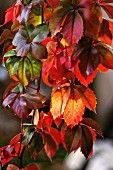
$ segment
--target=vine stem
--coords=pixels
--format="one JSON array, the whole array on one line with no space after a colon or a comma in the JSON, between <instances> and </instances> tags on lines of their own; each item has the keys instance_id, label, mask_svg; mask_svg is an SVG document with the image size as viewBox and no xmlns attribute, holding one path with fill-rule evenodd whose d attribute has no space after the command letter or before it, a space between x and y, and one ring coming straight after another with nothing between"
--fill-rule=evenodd
<instances>
[{"instance_id":1,"label":"vine stem","mask_svg":"<svg viewBox=\"0 0 113 170\"><path fill-rule=\"evenodd\" d=\"M23 148L21 153L22 142L22 138L23 124L23 120L21 118L21 132L20 145L18 155L19 161L20 159L20 164L19 168L22 168L23 164L22 160L24 151L25 151L25 145Z\"/></svg>"}]
</instances>

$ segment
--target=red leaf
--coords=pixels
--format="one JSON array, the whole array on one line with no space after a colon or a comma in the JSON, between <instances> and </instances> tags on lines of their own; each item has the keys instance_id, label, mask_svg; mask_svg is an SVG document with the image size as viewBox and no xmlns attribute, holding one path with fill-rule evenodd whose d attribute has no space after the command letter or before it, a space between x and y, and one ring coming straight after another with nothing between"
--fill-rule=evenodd
<instances>
[{"instance_id":1,"label":"red leaf","mask_svg":"<svg viewBox=\"0 0 113 170\"><path fill-rule=\"evenodd\" d=\"M27 166L19 170L38 170L38 166L35 164L31 164ZM9 164L7 168L7 170L18 170L20 169L16 166L12 164Z\"/></svg>"},{"instance_id":2,"label":"red leaf","mask_svg":"<svg viewBox=\"0 0 113 170\"><path fill-rule=\"evenodd\" d=\"M100 30L99 35L99 39L104 42L108 44L109 45L111 45L112 41L112 34L109 27L109 21L108 21L104 19L103 18L103 21L102 21Z\"/></svg>"},{"instance_id":3,"label":"red leaf","mask_svg":"<svg viewBox=\"0 0 113 170\"><path fill-rule=\"evenodd\" d=\"M83 16L84 25L85 29L85 35L86 35L95 39L96 37L97 39L99 31L100 23L97 17L91 10L92 9L84 9Z\"/></svg>"},{"instance_id":4,"label":"red leaf","mask_svg":"<svg viewBox=\"0 0 113 170\"><path fill-rule=\"evenodd\" d=\"M17 134L10 142L9 144L12 145L16 144L20 139L21 138L21 134Z\"/></svg>"},{"instance_id":5,"label":"red leaf","mask_svg":"<svg viewBox=\"0 0 113 170\"><path fill-rule=\"evenodd\" d=\"M54 124L55 123L57 127L59 127L62 121L62 116L58 117L54 120Z\"/></svg>"},{"instance_id":6,"label":"red leaf","mask_svg":"<svg viewBox=\"0 0 113 170\"><path fill-rule=\"evenodd\" d=\"M100 61L103 66L109 69L113 69L113 55L110 50L109 50L106 48L102 46L97 46L96 48L98 49L100 56Z\"/></svg>"},{"instance_id":7,"label":"red leaf","mask_svg":"<svg viewBox=\"0 0 113 170\"><path fill-rule=\"evenodd\" d=\"M58 147L52 136L49 134L43 134L44 144L45 144L44 147L46 153L50 160L52 160L52 159L56 153L58 148Z\"/></svg>"},{"instance_id":8,"label":"red leaf","mask_svg":"<svg viewBox=\"0 0 113 170\"><path fill-rule=\"evenodd\" d=\"M53 119L53 118L50 112L47 113L49 114L46 114L42 111L40 114L40 119L37 125L37 128L43 130L48 133L50 132L51 127Z\"/></svg>"},{"instance_id":9,"label":"red leaf","mask_svg":"<svg viewBox=\"0 0 113 170\"><path fill-rule=\"evenodd\" d=\"M8 94L13 88L19 84L19 82L15 81L17 82L11 82L11 83L5 91L3 97L4 100L8 95Z\"/></svg>"},{"instance_id":10,"label":"red leaf","mask_svg":"<svg viewBox=\"0 0 113 170\"><path fill-rule=\"evenodd\" d=\"M31 164L27 166L19 170L38 170L38 166L35 164Z\"/></svg>"},{"instance_id":11,"label":"red leaf","mask_svg":"<svg viewBox=\"0 0 113 170\"><path fill-rule=\"evenodd\" d=\"M85 126L82 126L82 133L81 146L81 150L85 157L88 158L89 155L92 150L93 140L92 134L90 130L88 130L90 129Z\"/></svg>"},{"instance_id":12,"label":"red leaf","mask_svg":"<svg viewBox=\"0 0 113 170\"><path fill-rule=\"evenodd\" d=\"M71 129L67 129L67 131L66 131L64 140L66 145L67 150L69 153L73 151L78 147L81 137L82 133L81 128L82 127L76 126L75 127Z\"/></svg>"},{"instance_id":13,"label":"red leaf","mask_svg":"<svg viewBox=\"0 0 113 170\"><path fill-rule=\"evenodd\" d=\"M108 70L109 69L105 67L100 63L98 67L98 69L102 72L107 72Z\"/></svg>"},{"instance_id":14,"label":"red leaf","mask_svg":"<svg viewBox=\"0 0 113 170\"><path fill-rule=\"evenodd\" d=\"M82 84L87 87L89 83L90 84L92 82L96 75L98 71L96 68L96 70L92 72L93 73L85 78L85 76L84 78L80 71L78 65L80 61L78 60L75 66L75 70L74 71L76 76L80 82Z\"/></svg>"},{"instance_id":15,"label":"red leaf","mask_svg":"<svg viewBox=\"0 0 113 170\"><path fill-rule=\"evenodd\" d=\"M51 127L50 132L51 135L55 141L57 145L58 146L59 146L61 139L60 138L60 134L58 130L54 128Z\"/></svg>"},{"instance_id":16,"label":"red leaf","mask_svg":"<svg viewBox=\"0 0 113 170\"><path fill-rule=\"evenodd\" d=\"M102 131L100 127L97 123L97 121L96 123L93 119L89 118L84 118L81 123L85 124L85 125L89 126L89 128L95 129L95 130L100 136L104 136L102 134Z\"/></svg>"},{"instance_id":17,"label":"red leaf","mask_svg":"<svg viewBox=\"0 0 113 170\"><path fill-rule=\"evenodd\" d=\"M1 25L0 26L1 27L7 23L11 20L12 20L15 7L10 7L12 8L7 9L5 17L5 20L3 24Z\"/></svg>"},{"instance_id":18,"label":"red leaf","mask_svg":"<svg viewBox=\"0 0 113 170\"><path fill-rule=\"evenodd\" d=\"M81 15L77 12L75 13L70 13L67 15L64 23L63 26L61 33L62 33L64 38L67 42L69 45L73 45L77 44L79 40L80 40L83 35L83 21Z\"/></svg>"},{"instance_id":19,"label":"red leaf","mask_svg":"<svg viewBox=\"0 0 113 170\"><path fill-rule=\"evenodd\" d=\"M7 160L11 155L11 154L15 153L14 146L8 145L7 147L3 149L3 154L5 159Z\"/></svg>"},{"instance_id":20,"label":"red leaf","mask_svg":"<svg viewBox=\"0 0 113 170\"><path fill-rule=\"evenodd\" d=\"M53 0L55 1L51 0L47 0L47 2L52 8L56 8L58 4L60 1L61 0Z\"/></svg>"},{"instance_id":21,"label":"red leaf","mask_svg":"<svg viewBox=\"0 0 113 170\"><path fill-rule=\"evenodd\" d=\"M28 117L29 113L26 100L21 97L22 98L16 98L16 99L12 105L11 107L15 115L19 117L19 118L23 118L24 119Z\"/></svg>"}]
</instances>

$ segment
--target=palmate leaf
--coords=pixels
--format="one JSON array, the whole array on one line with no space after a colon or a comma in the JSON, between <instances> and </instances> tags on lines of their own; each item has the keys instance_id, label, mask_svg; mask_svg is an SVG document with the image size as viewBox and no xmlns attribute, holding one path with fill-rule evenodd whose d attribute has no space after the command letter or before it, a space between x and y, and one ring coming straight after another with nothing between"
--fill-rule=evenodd
<instances>
[{"instance_id":1,"label":"palmate leaf","mask_svg":"<svg viewBox=\"0 0 113 170\"><path fill-rule=\"evenodd\" d=\"M74 64L75 61L75 67L74 65L75 70L74 71L76 76L80 81L80 82L86 86L92 81L96 74L98 70L99 66L99 64L101 64L105 67L109 69L113 69L113 54L107 48L104 43L96 41L93 42L92 39L88 38L89 37L84 37L84 38L80 40L78 44L75 48L72 55L72 60Z\"/></svg>"},{"instance_id":2,"label":"palmate leaf","mask_svg":"<svg viewBox=\"0 0 113 170\"><path fill-rule=\"evenodd\" d=\"M68 125L72 126L72 127L78 124L82 119L84 112L85 107L86 107L91 110L95 112L96 108L96 99L95 95L91 89L81 85L75 85L70 87L70 85L68 84L64 84L63 87L52 92L51 104L51 108L50 110L52 114L54 119L55 119L58 117L63 116L66 123Z\"/></svg>"},{"instance_id":3,"label":"palmate leaf","mask_svg":"<svg viewBox=\"0 0 113 170\"><path fill-rule=\"evenodd\" d=\"M68 44L71 45L77 44L81 37L82 37L83 33L83 22L82 18L78 12L72 11L71 11L72 9L69 5L69 8L62 8L56 11L56 14L55 12L50 20L50 29L52 34L54 35L59 31L61 26L62 26L62 28L61 32L63 35ZM78 29L78 24L79 26L80 29ZM65 22L64 20L65 18Z\"/></svg>"},{"instance_id":4,"label":"palmate leaf","mask_svg":"<svg viewBox=\"0 0 113 170\"><path fill-rule=\"evenodd\" d=\"M68 87L64 87L52 92L51 107L50 111L51 111L52 114L54 119L55 119L61 115L63 115L65 121L67 125L71 125L72 127L79 123L82 119L82 115L83 117L85 107L82 100L78 95L77 97L76 90L74 88L70 88L70 86L66 86Z\"/></svg>"},{"instance_id":5,"label":"palmate leaf","mask_svg":"<svg viewBox=\"0 0 113 170\"><path fill-rule=\"evenodd\" d=\"M61 32L64 38L69 45L76 45L82 37L84 32L86 36L87 35L94 38L97 38L99 30L99 27L100 23L97 17L91 10L90 6L90 2L89 0L81 1L83 0L75 1L71 1L63 0L56 9L56 10L53 14L49 22L50 32L51 30L52 35L56 35L59 31ZM93 28L93 32L92 30Z\"/></svg>"},{"instance_id":6,"label":"palmate leaf","mask_svg":"<svg viewBox=\"0 0 113 170\"><path fill-rule=\"evenodd\" d=\"M27 24L26 26L22 26L19 30L15 36L13 40L13 45L16 46L17 56L26 56L29 52L31 55L31 56L37 59L41 59L46 58L47 53L46 48L39 42L41 42L46 39L47 36L49 32L47 25L39 25L35 27L31 24Z\"/></svg>"}]
</instances>

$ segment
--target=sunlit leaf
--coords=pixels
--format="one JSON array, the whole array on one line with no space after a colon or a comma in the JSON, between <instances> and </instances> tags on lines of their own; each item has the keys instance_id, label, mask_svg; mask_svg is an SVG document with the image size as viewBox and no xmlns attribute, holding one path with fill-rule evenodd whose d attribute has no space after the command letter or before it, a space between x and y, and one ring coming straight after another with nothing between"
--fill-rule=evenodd
<instances>
[{"instance_id":1,"label":"sunlit leaf","mask_svg":"<svg viewBox=\"0 0 113 170\"><path fill-rule=\"evenodd\" d=\"M52 114L54 119L55 119L61 115L63 115L64 119L64 120L68 126L69 125L74 126L78 124L82 119L82 117L84 113L85 106L81 98L80 99L80 95L78 96L76 89L72 88L71 89L68 85L67 87L64 87L52 92L51 107L50 111L51 111Z\"/></svg>"},{"instance_id":2,"label":"sunlit leaf","mask_svg":"<svg viewBox=\"0 0 113 170\"><path fill-rule=\"evenodd\" d=\"M17 74L19 64L20 60L20 57L12 56L8 58L6 62L6 67L9 74L11 76L15 74ZM8 54L9 55L14 55L12 53L14 52L12 52ZM7 55L7 53L5 54Z\"/></svg>"},{"instance_id":3,"label":"sunlit leaf","mask_svg":"<svg viewBox=\"0 0 113 170\"><path fill-rule=\"evenodd\" d=\"M30 83L29 82L33 80L37 77L38 77L41 72L41 64L42 66L41 62L36 59L31 57L32 56L28 56L24 58L22 58L19 62L17 76L20 82L25 86L26 86Z\"/></svg>"},{"instance_id":4,"label":"sunlit leaf","mask_svg":"<svg viewBox=\"0 0 113 170\"><path fill-rule=\"evenodd\" d=\"M89 88L85 88L84 86L80 85L76 85L76 87L79 93L84 104L88 109L93 111L96 112L96 97L93 91Z\"/></svg>"}]
</instances>

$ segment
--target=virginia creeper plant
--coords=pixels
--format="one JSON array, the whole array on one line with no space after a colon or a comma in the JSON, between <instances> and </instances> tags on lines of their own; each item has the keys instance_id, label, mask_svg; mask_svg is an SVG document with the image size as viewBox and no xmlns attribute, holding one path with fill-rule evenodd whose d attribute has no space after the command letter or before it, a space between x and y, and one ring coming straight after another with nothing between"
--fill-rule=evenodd
<instances>
[{"instance_id":1,"label":"virginia creeper plant","mask_svg":"<svg viewBox=\"0 0 113 170\"><path fill-rule=\"evenodd\" d=\"M80 147L82 152L86 158L91 157L93 152L93 142L95 142L97 133L102 136L101 128L99 126L93 119L84 117L85 109L86 108L96 113L96 97L93 91L88 86L94 79L98 71L104 72L109 69L113 69L113 55L111 51L111 47L113 32L113 23L109 20L103 18L102 9L106 12L109 18L113 19L113 6L111 6L112 0L29 0L16 0L14 4L6 11L5 20L1 27L2 27L9 22L12 22L11 29L4 29L0 39L0 44L4 43L3 52L3 62L12 80L11 84L7 88L3 96L3 107L8 107L12 110L13 114L21 119L21 132L14 137L9 143L9 145L0 148L0 154L3 166L15 157L20 160L25 149L29 152L34 159L44 150L50 160L52 160L58 151L60 144L64 147L67 153L74 152ZM42 79L46 85L52 88L51 98L48 112L44 112L43 109L46 105L46 97L40 93L41 81ZM9 163L8 168L24 170L21 163L17 164L14 165ZM34 169L38 169L37 165L31 164L26 167L26 170ZM31 123L22 123L30 116L31 118ZM35 89L35 93L31 94L27 88ZM33 87L31 82L37 83L37 88Z\"/></svg>"}]
</instances>

